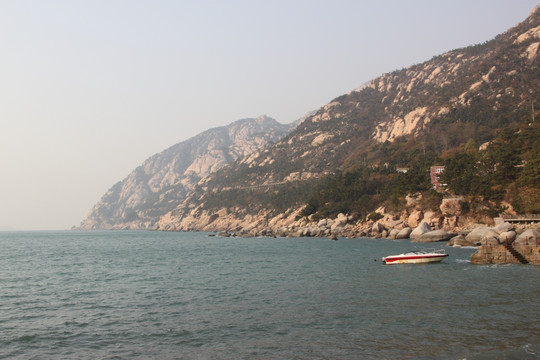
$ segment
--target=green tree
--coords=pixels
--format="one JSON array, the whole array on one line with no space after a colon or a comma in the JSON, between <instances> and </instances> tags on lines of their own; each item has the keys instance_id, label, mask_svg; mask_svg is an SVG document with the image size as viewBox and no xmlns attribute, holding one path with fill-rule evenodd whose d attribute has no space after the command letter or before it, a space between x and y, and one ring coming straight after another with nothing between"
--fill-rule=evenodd
<instances>
[{"instance_id":1,"label":"green tree","mask_svg":"<svg viewBox=\"0 0 540 360\"><path fill-rule=\"evenodd\" d=\"M477 155L463 152L458 152L452 157L447 159L445 162L445 171L441 175L442 182L447 184L450 189L457 194L466 195L471 193L473 189L473 185L477 179Z\"/></svg>"}]
</instances>

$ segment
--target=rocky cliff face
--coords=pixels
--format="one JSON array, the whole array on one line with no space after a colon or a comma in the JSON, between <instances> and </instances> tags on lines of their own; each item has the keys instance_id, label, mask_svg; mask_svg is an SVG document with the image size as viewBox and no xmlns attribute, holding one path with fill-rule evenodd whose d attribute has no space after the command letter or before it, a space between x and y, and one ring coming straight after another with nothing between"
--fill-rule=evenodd
<instances>
[{"instance_id":1,"label":"rocky cliff face","mask_svg":"<svg viewBox=\"0 0 540 360\"><path fill-rule=\"evenodd\" d=\"M157 228L167 230L214 230L234 224L245 224L246 215L260 214L254 222L271 223L272 219L289 218L301 204L294 204L285 212L268 211L252 194L245 198L252 199L249 204L231 206L226 195L216 196L210 206L208 194L232 191L261 189L261 197L272 191L277 196L285 187L278 189L276 185L303 182L361 163L366 166L380 165L380 159L373 156L382 146L402 138L404 142L420 136L440 153L463 144L473 135L480 141L488 141L496 132L530 112L531 105L540 95L540 68L538 64L538 50L540 46L540 5L526 20L487 43L447 52L421 64L382 75L360 88L337 98L310 116L285 138L217 171L204 180L204 191L194 192L181 204L161 219ZM444 130L451 127L457 129L451 138ZM438 138L426 135L428 130L440 134ZM467 125L477 133L462 130ZM396 161L396 166L405 166Z\"/></svg>"},{"instance_id":2,"label":"rocky cliff face","mask_svg":"<svg viewBox=\"0 0 540 360\"><path fill-rule=\"evenodd\" d=\"M91 210L88 216L80 225L80 229L151 229L160 217L176 207L201 179L230 163L263 147L270 142L278 141L291 129L292 125L283 125L265 115L255 119L247 119L239 120L227 126L211 129L183 142L179 143L148 159L123 180L112 187Z\"/></svg>"}]
</instances>

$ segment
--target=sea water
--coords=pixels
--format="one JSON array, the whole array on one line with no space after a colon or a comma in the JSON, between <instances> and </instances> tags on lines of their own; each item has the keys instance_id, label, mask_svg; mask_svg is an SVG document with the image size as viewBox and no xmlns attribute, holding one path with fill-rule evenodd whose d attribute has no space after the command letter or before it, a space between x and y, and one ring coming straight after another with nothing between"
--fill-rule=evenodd
<instances>
[{"instance_id":1,"label":"sea water","mask_svg":"<svg viewBox=\"0 0 540 360\"><path fill-rule=\"evenodd\" d=\"M410 242L368 239L280 238L222 238L203 233L175 233L134 231L102 232L0 232L0 358L31 359L336 359L540 359L540 267L525 265L473 265L469 261L473 248L447 248L449 255L442 263L421 265L382 265L381 257L424 247Z\"/></svg>"}]
</instances>

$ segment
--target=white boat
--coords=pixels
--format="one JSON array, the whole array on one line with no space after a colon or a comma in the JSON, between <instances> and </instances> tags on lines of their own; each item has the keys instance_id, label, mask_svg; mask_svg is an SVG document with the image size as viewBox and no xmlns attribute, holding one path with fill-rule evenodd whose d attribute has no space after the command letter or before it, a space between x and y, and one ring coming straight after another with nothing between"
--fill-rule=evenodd
<instances>
[{"instance_id":1,"label":"white boat","mask_svg":"<svg viewBox=\"0 0 540 360\"><path fill-rule=\"evenodd\" d=\"M443 248L442 250L424 251L414 251L397 255L393 255L387 256L382 258L383 263L390 265L391 264L411 264L428 263L439 262L448 256Z\"/></svg>"}]
</instances>

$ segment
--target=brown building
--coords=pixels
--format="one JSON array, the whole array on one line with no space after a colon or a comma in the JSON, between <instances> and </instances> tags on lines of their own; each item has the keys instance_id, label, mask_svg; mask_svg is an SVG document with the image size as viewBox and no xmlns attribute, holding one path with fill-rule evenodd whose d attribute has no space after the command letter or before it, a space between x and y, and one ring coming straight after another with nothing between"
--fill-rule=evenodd
<instances>
[{"instance_id":1,"label":"brown building","mask_svg":"<svg viewBox=\"0 0 540 360\"><path fill-rule=\"evenodd\" d=\"M430 170L431 182L432 185L434 190L439 191L442 187L446 185L447 184L441 184L439 180L439 176L445 171L445 166L431 166Z\"/></svg>"}]
</instances>

